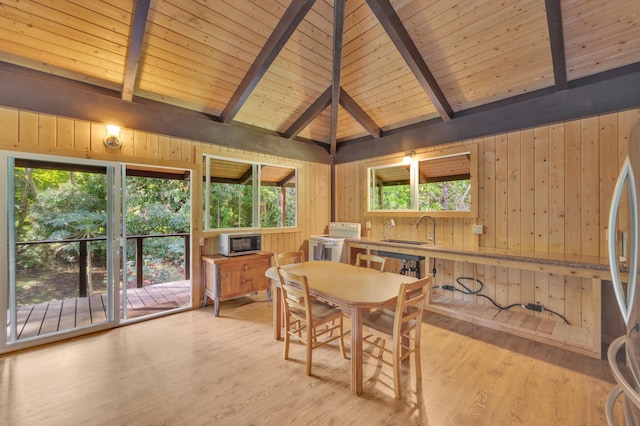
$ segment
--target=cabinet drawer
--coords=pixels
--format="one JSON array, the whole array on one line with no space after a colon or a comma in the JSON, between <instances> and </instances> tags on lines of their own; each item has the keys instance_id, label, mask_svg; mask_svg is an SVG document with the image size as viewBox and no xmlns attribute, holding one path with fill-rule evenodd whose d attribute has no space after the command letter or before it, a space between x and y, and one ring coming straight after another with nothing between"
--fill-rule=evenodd
<instances>
[{"instance_id":1,"label":"cabinet drawer","mask_svg":"<svg viewBox=\"0 0 640 426\"><path fill-rule=\"evenodd\" d=\"M270 258L264 258L262 259L252 259L244 261L240 261L228 262L221 265L221 271L225 272L238 271L250 271L254 269L259 269L265 266L265 264L267 269L270 264Z\"/></svg>"}]
</instances>

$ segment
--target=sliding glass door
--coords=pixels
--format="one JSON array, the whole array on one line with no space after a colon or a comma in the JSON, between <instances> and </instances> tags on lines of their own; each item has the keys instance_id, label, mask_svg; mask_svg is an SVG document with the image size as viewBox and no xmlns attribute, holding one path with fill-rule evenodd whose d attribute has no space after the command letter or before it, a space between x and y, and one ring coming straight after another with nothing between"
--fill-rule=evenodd
<instances>
[{"instance_id":1,"label":"sliding glass door","mask_svg":"<svg viewBox=\"0 0 640 426\"><path fill-rule=\"evenodd\" d=\"M116 320L114 307L116 303L115 283L119 281L120 201L119 190L121 179L120 165L78 160L67 162L49 157L4 155L1 160L6 166L6 181L7 249L5 294L2 304L6 306L6 340L8 344L73 332L80 329L100 327Z\"/></svg>"},{"instance_id":2,"label":"sliding glass door","mask_svg":"<svg viewBox=\"0 0 640 426\"><path fill-rule=\"evenodd\" d=\"M190 171L37 155L0 152L0 182L0 199L7 201L0 210L0 239L7 249L0 251L0 308L6 312L6 333L4 342L0 341L0 353L4 345L26 344L34 340L45 341L115 326L121 323L191 307L190 252Z\"/></svg>"}]
</instances>

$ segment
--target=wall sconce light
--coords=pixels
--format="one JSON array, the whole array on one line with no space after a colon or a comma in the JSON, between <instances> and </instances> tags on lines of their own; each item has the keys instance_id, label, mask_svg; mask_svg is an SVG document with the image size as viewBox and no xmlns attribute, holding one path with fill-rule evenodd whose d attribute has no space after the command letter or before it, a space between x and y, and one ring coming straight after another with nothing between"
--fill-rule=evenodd
<instances>
[{"instance_id":1,"label":"wall sconce light","mask_svg":"<svg viewBox=\"0 0 640 426\"><path fill-rule=\"evenodd\" d=\"M410 152L406 152L403 158L403 164L410 164L413 159L415 155L414 151L408 151Z\"/></svg>"},{"instance_id":2,"label":"wall sconce light","mask_svg":"<svg viewBox=\"0 0 640 426\"><path fill-rule=\"evenodd\" d=\"M120 127L113 125L106 125L107 133L104 140L105 146L111 149L117 149L121 147L120 132Z\"/></svg>"}]
</instances>

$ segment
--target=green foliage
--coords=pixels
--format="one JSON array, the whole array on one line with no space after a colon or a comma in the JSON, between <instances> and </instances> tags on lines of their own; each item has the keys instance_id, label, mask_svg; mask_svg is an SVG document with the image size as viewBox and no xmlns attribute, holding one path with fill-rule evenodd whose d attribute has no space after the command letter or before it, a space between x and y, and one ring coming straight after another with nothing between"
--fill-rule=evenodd
<instances>
[{"instance_id":1,"label":"green foliage","mask_svg":"<svg viewBox=\"0 0 640 426\"><path fill-rule=\"evenodd\" d=\"M106 174L76 172L42 169L30 169L15 167L16 213L16 241L32 241L76 239L107 237L106 222L107 184ZM185 181L132 177L127 177L127 209L126 226L128 235L142 235L188 233L190 228L190 203L189 184ZM79 243L66 243L19 246L17 253L18 267L26 269L34 269L53 262L62 267L72 267L77 266ZM173 264L184 261L184 242L182 238L160 238L145 240L145 249L152 259L163 260ZM93 243L87 245L94 257L105 258L106 243ZM135 250L135 245L129 244L127 250Z\"/></svg>"},{"instance_id":2,"label":"green foliage","mask_svg":"<svg viewBox=\"0 0 640 426\"><path fill-rule=\"evenodd\" d=\"M187 181L134 177L127 177L127 208L126 227L128 236L156 235L182 233L188 233L190 229L190 204L189 185ZM145 267L150 264L160 264L164 262L175 266L184 261L184 239L180 237L169 237L165 238L148 238L144 240L144 251ZM127 244L128 259L133 259L135 254L135 244Z\"/></svg>"},{"instance_id":3,"label":"green foliage","mask_svg":"<svg viewBox=\"0 0 640 426\"><path fill-rule=\"evenodd\" d=\"M419 185L419 210L424 211L469 211L471 206L470 180L449 181L444 182L424 183Z\"/></svg>"},{"instance_id":4,"label":"green foliage","mask_svg":"<svg viewBox=\"0 0 640 426\"><path fill-rule=\"evenodd\" d=\"M469 211L471 206L470 180L465 180L425 183L418 185L418 209L421 211ZM392 210L402 210L411 208L411 190L409 185L388 185L386 186L378 186L371 189L372 193L372 198L375 209Z\"/></svg>"},{"instance_id":5,"label":"green foliage","mask_svg":"<svg viewBox=\"0 0 640 426\"><path fill-rule=\"evenodd\" d=\"M243 185L223 183L213 183L211 187L210 210L210 221L211 227L216 229L253 227L253 194L251 184ZM296 205L297 195L296 188L285 187L285 223L281 224L283 206L282 187L276 186L260 186L260 193L259 226L263 228L271 228L285 226L296 226Z\"/></svg>"},{"instance_id":6,"label":"green foliage","mask_svg":"<svg viewBox=\"0 0 640 426\"><path fill-rule=\"evenodd\" d=\"M252 210L253 200L252 188L251 184L244 185L223 183L216 183L211 185L210 212L210 223L212 228L240 228L253 226L253 214Z\"/></svg>"},{"instance_id":7,"label":"green foliage","mask_svg":"<svg viewBox=\"0 0 640 426\"><path fill-rule=\"evenodd\" d=\"M284 204L286 205L284 225L281 221L282 217L283 205L282 188L275 186L261 186L260 191L260 199L261 203L260 210L260 226L263 228L272 228L284 226L295 226L296 214L296 188L285 188Z\"/></svg>"},{"instance_id":8,"label":"green foliage","mask_svg":"<svg viewBox=\"0 0 640 426\"><path fill-rule=\"evenodd\" d=\"M75 172L65 172L57 170L33 169L16 168L16 177L21 176L20 180L16 179L16 197L29 202L16 204L16 218L23 218L16 223L16 241L34 241L88 238L106 236L106 175ZM78 243L71 244L43 244L28 250L17 250L20 255L18 259L22 267L33 268L52 262L63 264L77 262ZM22 188L18 196L18 188Z\"/></svg>"},{"instance_id":9,"label":"green foliage","mask_svg":"<svg viewBox=\"0 0 640 426\"><path fill-rule=\"evenodd\" d=\"M398 185L394 186L386 186L382 188L382 209L402 210L411 208L411 193L409 185Z\"/></svg>"},{"instance_id":10,"label":"green foliage","mask_svg":"<svg viewBox=\"0 0 640 426\"><path fill-rule=\"evenodd\" d=\"M190 226L190 202L189 185L187 181L134 177L127 177L127 211L126 226L128 235L144 235L182 233L188 233Z\"/></svg>"},{"instance_id":11,"label":"green foliage","mask_svg":"<svg viewBox=\"0 0 640 426\"><path fill-rule=\"evenodd\" d=\"M28 228L22 227L23 223L27 220L28 206L36 199L38 192L56 187L69 181L70 177L70 173L64 171L36 169L20 167L16 167L14 177L15 187L14 185L16 214L16 229L18 233L17 240L23 240L25 236L23 234Z\"/></svg>"}]
</instances>

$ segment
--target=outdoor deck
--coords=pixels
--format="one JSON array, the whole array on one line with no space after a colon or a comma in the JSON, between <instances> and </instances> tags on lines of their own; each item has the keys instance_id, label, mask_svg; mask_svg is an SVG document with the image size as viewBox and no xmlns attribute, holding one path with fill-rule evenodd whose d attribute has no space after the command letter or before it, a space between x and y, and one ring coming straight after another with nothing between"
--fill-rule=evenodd
<instances>
[{"instance_id":1,"label":"outdoor deck","mask_svg":"<svg viewBox=\"0 0 640 426\"><path fill-rule=\"evenodd\" d=\"M101 322L106 320L106 313L107 299L106 294L96 294L91 296L65 299L25 306L18 309L17 316L17 330L18 340L59 331L67 330L82 326ZM158 284L127 290L128 319L134 318L176 308L190 304L190 285L188 280L168 283ZM8 324L7 329L7 336L11 332Z\"/></svg>"}]
</instances>

